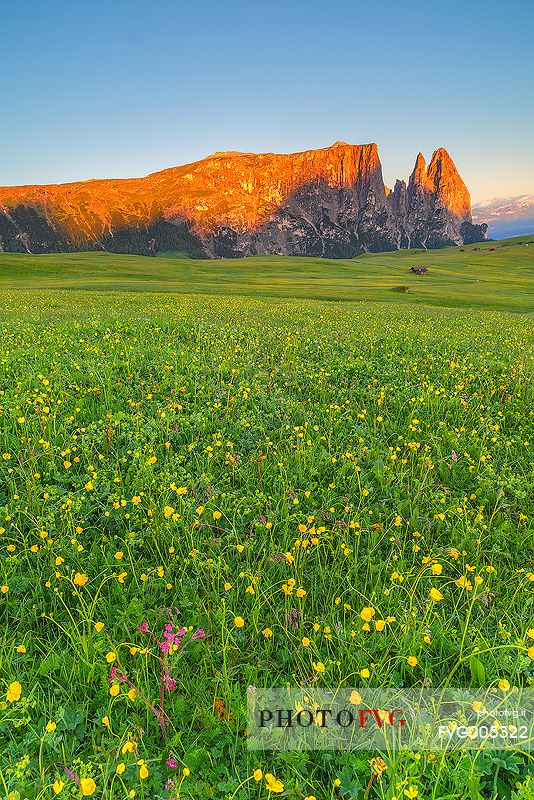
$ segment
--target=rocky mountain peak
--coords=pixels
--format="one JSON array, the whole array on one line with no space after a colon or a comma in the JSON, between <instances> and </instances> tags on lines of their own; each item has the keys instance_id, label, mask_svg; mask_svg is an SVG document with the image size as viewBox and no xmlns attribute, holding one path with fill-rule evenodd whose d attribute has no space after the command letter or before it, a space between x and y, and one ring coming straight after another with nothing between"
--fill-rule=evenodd
<instances>
[{"instance_id":1,"label":"rocky mountain peak","mask_svg":"<svg viewBox=\"0 0 534 800\"><path fill-rule=\"evenodd\" d=\"M414 186L418 186L422 188L426 185L427 180L426 167L426 162L424 157L420 151L417 156L414 168L409 180L409 185Z\"/></svg>"},{"instance_id":2,"label":"rocky mountain peak","mask_svg":"<svg viewBox=\"0 0 534 800\"><path fill-rule=\"evenodd\" d=\"M452 159L444 148L438 148L433 154L427 173L428 180L434 188L437 196L442 205L452 213L466 220L471 220L471 202L469 192Z\"/></svg>"},{"instance_id":3,"label":"rocky mountain peak","mask_svg":"<svg viewBox=\"0 0 534 800\"><path fill-rule=\"evenodd\" d=\"M397 181L394 191L388 200L391 209L399 220L399 247L440 247L452 242L459 243L484 239L487 235L487 226L472 226L470 197L468 190L460 176L452 159L444 148L438 148L432 155L428 167L422 153L418 154L407 188L404 183Z\"/></svg>"}]
</instances>

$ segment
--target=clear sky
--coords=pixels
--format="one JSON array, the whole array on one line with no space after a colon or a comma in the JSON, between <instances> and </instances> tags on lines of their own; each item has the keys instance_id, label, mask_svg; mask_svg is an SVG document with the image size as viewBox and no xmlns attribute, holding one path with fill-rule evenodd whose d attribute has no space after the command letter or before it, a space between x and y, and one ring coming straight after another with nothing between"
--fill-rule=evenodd
<instances>
[{"instance_id":1,"label":"clear sky","mask_svg":"<svg viewBox=\"0 0 534 800\"><path fill-rule=\"evenodd\" d=\"M0 185L58 182L99 177L130 177L195 160L218 150L290 152L327 146L337 140L378 144L387 184L408 176L419 149L428 158L439 145L449 149L475 200L534 192L534 66L532 39L534 4L529 0L403 0L264 0L17 0L2 4L0 63Z\"/></svg>"}]
</instances>

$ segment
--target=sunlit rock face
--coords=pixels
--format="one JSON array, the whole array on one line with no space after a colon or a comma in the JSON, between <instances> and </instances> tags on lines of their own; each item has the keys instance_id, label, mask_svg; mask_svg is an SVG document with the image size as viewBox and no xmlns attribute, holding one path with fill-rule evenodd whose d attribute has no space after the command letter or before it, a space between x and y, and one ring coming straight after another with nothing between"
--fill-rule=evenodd
<instances>
[{"instance_id":1,"label":"sunlit rock face","mask_svg":"<svg viewBox=\"0 0 534 800\"><path fill-rule=\"evenodd\" d=\"M487 238L487 226L472 224L470 195L453 162L446 150L439 148L433 155L428 168L422 153L418 154L414 168L407 185L402 181L397 181L393 191L388 198L389 205L395 217L399 234L398 248L412 247L435 248L455 244L463 244Z\"/></svg>"},{"instance_id":2,"label":"sunlit rock face","mask_svg":"<svg viewBox=\"0 0 534 800\"><path fill-rule=\"evenodd\" d=\"M420 153L408 184L398 180L392 192L385 187L376 144L354 145L338 142L328 148L292 154L217 153L198 162L158 172L142 178L119 180L95 180L71 184L0 188L0 250L36 253L102 249L114 252L150 255L158 252L177 251L205 257L238 257L256 254L307 255L325 257L352 257L366 251L380 251L411 247L439 247L487 238L483 225L473 226L469 193L446 150L436 150L428 167Z\"/></svg>"}]
</instances>

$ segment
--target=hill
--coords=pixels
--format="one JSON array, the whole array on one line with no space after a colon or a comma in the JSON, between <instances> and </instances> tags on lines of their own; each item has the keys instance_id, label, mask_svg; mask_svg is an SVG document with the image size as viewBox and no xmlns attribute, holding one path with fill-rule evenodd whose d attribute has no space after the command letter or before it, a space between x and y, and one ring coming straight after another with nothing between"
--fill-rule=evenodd
<instances>
[{"instance_id":1,"label":"hill","mask_svg":"<svg viewBox=\"0 0 534 800\"><path fill-rule=\"evenodd\" d=\"M159 291L184 293L256 295L331 300L398 302L405 304L428 304L452 307L472 307L531 312L534 308L534 241L528 238L520 238L464 248L453 247L429 251L411 250L363 255L354 259L324 259L304 257L258 256L240 259L198 260L172 253L156 257L147 257L96 252L36 255L0 253L0 288ZM420 265L428 268L428 274L421 276L410 273L410 267Z\"/></svg>"}]
</instances>

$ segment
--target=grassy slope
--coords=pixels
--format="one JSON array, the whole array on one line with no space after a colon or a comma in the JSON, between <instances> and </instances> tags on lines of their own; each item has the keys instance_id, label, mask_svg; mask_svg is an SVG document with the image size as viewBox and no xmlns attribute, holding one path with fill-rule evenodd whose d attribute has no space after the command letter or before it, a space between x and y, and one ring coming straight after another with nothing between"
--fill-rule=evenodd
<instances>
[{"instance_id":1,"label":"grassy slope","mask_svg":"<svg viewBox=\"0 0 534 800\"><path fill-rule=\"evenodd\" d=\"M524 312L533 310L534 243L527 247L518 242L530 241L529 237L485 244L479 252L468 246L463 253L457 247L434 251L406 251L365 255L351 260L333 260L303 257L259 256L235 260L192 260L181 255L169 254L154 258L112 254L101 252L65 254L33 255L0 253L0 288L56 288L137 291L141 290L292 297L334 300L374 300L462 307L491 308ZM408 271L412 265L425 265L430 273L424 277L414 276ZM399 285L409 286L408 294L393 290ZM489 251L497 244L497 252Z\"/></svg>"}]
</instances>

